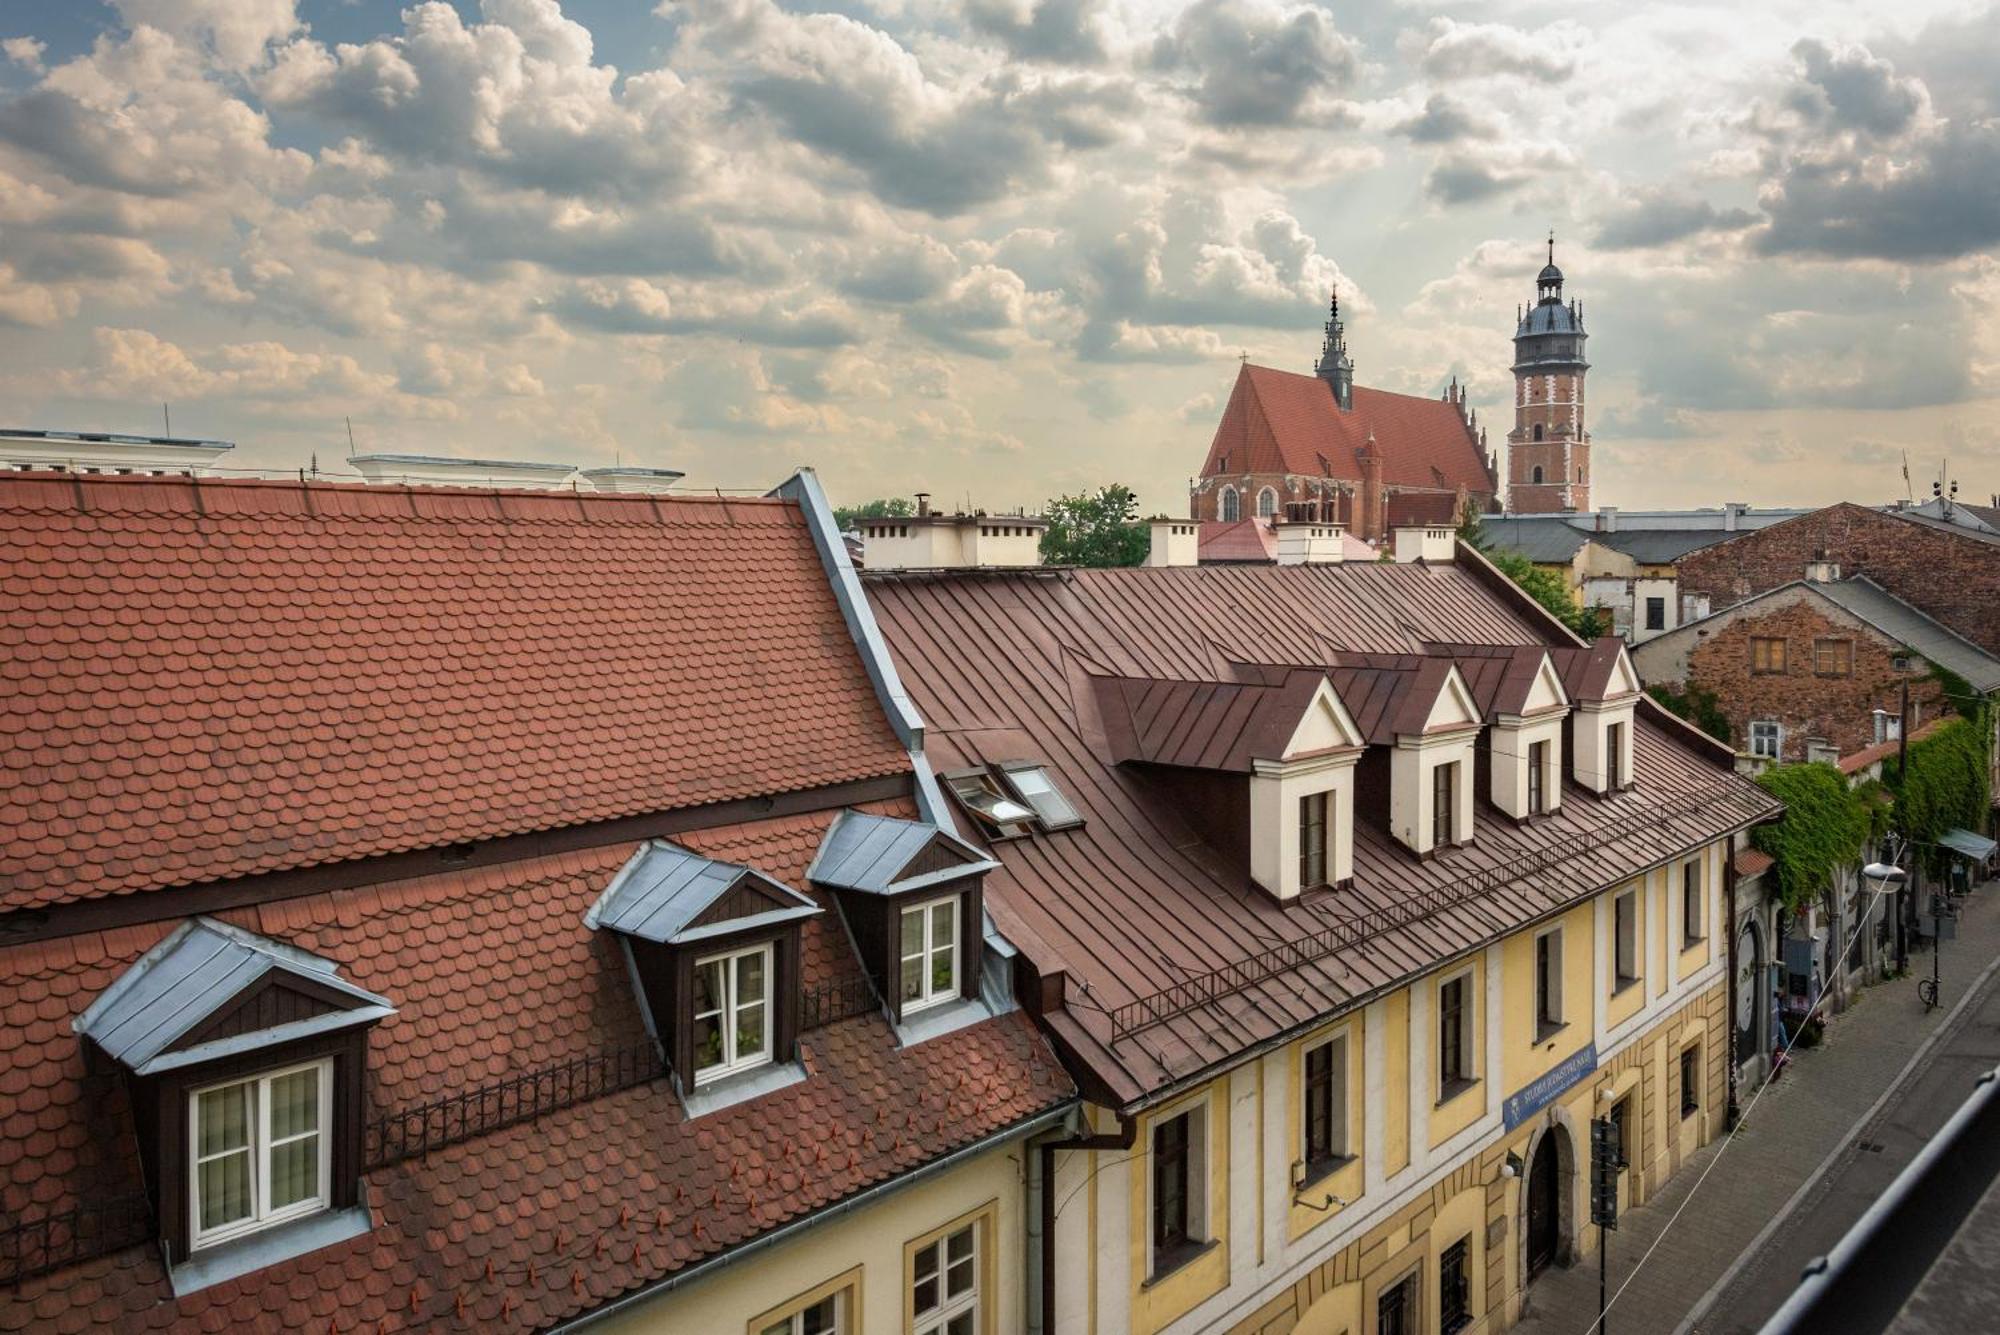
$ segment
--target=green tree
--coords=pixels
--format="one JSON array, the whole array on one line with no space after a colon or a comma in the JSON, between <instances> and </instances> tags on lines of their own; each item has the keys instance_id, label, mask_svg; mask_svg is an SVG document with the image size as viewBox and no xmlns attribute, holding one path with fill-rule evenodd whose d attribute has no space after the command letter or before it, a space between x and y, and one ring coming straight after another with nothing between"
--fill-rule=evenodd
<instances>
[{"instance_id":1,"label":"green tree","mask_svg":"<svg viewBox=\"0 0 2000 1335\"><path fill-rule=\"evenodd\" d=\"M1049 501L1044 512L1049 525L1041 540L1040 551L1044 564L1087 567L1137 566L1145 561L1150 546L1147 527L1138 521L1136 495L1123 484L1109 484L1092 493L1069 494Z\"/></svg>"},{"instance_id":2,"label":"green tree","mask_svg":"<svg viewBox=\"0 0 2000 1335\"><path fill-rule=\"evenodd\" d=\"M1836 870L1858 861L1874 828L1873 802L1850 787L1845 776L1834 765L1819 762L1771 767L1755 778L1758 785L1785 803L1786 811L1781 820L1752 829L1751 844L1772 856L1780 898L1794 912L1804 907L1829 884Z\"/></svg>"},{"instance_id":3,"label":"green tree","mask_svg":"<svg viewBox=\"0 0 2000 1335\"><path fill-rule=\"evenodd\" d=\"M894 497L873 499L854 506L836 507L834 511L837 526L844 531L853 529L859 520L874 518L898 518L911 516L916 512L913 502L905 498Z\"/></svg>"},{"instance_id":4,"label":"green tree","mask_svg":"<svg viewBox=\"0 0 2000 1335\"><path fill-rule=\"evenodd\" d=\"M1484 553L1485 557L1567 627L1586 640L1592 640L1609 633L1610 628L1603 609L1594 607L1578 607L1564 579L1556 572L1539 567L1517 552L1495 550Z\"/></svg>"},{"instance_id":5,"label":"green tree","mask_svg":"<svg viewBox=\"0 0 2000 1335\"><path fill-rule=\"evenodd\" d=\"M1928 736L1908 746L1907 772L1898 772L1893 762L1888 768L1888 785L1895 795L1893 824L1920 851L1926 871L1942 876L1953 855L1937 846L1938 837L1951 828L1982 829L1990 800L1985 720L1977 716L1950 719Z\"/></svg>"},{"instance_id":6,"label":"green tree","mask_svg":"<svg viewBox=\"0 0 2000 1335\"><path fill-rule=\"evenodd\" d=\"M1723 743L1732 743L1731 727L1715 693L1692 683L1683 690L1677 690L1670 685L1662 683L1647 687L1648 692L1658 703Z\"/></svg>"}]
</instances>

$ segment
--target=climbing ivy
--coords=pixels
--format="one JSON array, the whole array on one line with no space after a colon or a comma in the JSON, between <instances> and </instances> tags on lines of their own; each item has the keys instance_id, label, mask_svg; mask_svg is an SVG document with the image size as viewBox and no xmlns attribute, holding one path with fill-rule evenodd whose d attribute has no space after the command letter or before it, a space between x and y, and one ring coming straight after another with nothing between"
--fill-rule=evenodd
<instances>
[{"instance_id":1,"label":"climbing ivy","mask_svg":"<svg viewBox=\"0 0 2000 1335\"><path fill-rule=\"evenodd\" d=\"M1755 779L1760 786L1786 804L1784 818L1752 830L1752 845L1772 856L1780 899L1794 912L1799 911L1829 884L1836 870L1859 861L1873 827L1872 801L1849 787L1846 777L1833 765L1822 762L1771 767Z\"/></svg>"},{"instance_id":2,"label":"climbing ivy","mask_svg":"<svg viewBox=\"0 0 2000 1335\"><path fill-rule=\"evenodd\" d=\"M1722 742L1731 743L1732 739L1730 723L1714 692L1691 683L1683 690L1677 690L1671 685L1662 683L1649 686L1647 690L1652 697L1671 712Z\"/></svg>"},{"instance_id":3,"label":"climbing ivy","mask_svg":"<svg viewBox=\"0 0 2000 1335\"><path fill-rule=\"evenodd\" d=\"M1940 836L1951 828L1983 829L1990 801L1986 728L1982 717L1950 719L1930 735L1909 745L1906 773L1898 771L1893 760L1885 767L1888 785L1895 794L1893 825L1911 841L1926 870L1933 875L1943 875L1953 855L1936 845Z\"/></svg>"}]
</instances>

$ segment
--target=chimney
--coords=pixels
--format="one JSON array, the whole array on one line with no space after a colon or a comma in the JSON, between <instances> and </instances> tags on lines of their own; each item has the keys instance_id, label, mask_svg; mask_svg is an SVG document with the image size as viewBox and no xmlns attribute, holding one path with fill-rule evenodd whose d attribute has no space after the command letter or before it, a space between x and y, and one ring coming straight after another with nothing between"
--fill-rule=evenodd
<instances>
[{"instance_id":1,"label":"chimney","mask_svg":"<svg viewBox=\"0 0 2000 1335\"><path fill-rule=\"evenodd\" d=\"M1281 566L1305 564L1336 564L1344 559L1344 527L1335 523L1307 520L1286 520L1273 524L1276 540L1276 563Z\"/></svg>"},{"instance_id":2,"label":"chimney","mask_svg":"<svg viewBox=\"0 0 2000 1335\"><path fill-rule=\"evenodd\" d=\"M1829 559L1825 550L1815 551L1814 558L1807 563L1805 578L1808 583L1831 583L1840 581L1841 573L1839 564Z\"/></svg>"},{"instance_id":3,"label":"chimney","mask_svg":"<svg viewBox=\"0 0 2000 1335\"><path fill-rule=\"evenodd\" d=\"M930 493L920 491L915 493L916 513L917 517L927 517L931 514L930 505Z\"/></svg>"},{"instance_id":4,"label":"chimney","mask_svg":"<svg viewBox=\"0 0 2000 1335\"><path fill-rule=\"evenodd\" d=\"M1733 532L1738 530L1740 516L1748 507L1746 503L1738 502L1728 502L1723 505L1723 526L1725 531Z\"/></svg>"},{"instance_id":5,"label":"chimney","mask_svg":"<svg viewBox=\"0 0 2000 1335\"><path fill-rule=\"evenodd\" d=\"M1198 564L1198 526L1196 521L1158 517L1148 521L1150 544L1145 566L1153 567L1176 566L1193 566Z\"/></svg>"},{"instance_id":6,"label":"chimney","mask_svg":"<svg viewBox=\"0 0 2000 1335\"><path fill-rule=\"evenodd\" d=\"M1605 506L1599 509L1597 526L1598 532L1609 533L1616 533L1618 509L1614 506Z\"/></svg>"},{"instance_id":7,"label":"chimney","mask_svg":"<svg viewBox=\"0 0 2000 1335\"><path fill-rule=\"evenodd\" d=\"M1360 537L1365 541L1377 542L1384 536L1386 495L1382 480L1382 463L1377 450L1374 435L1371 429L1363 448L1356 453L1361 475L1360 491L1355 508L1359 519Z\"/></svg>"},{"instance_id":8,"label":"chimney","mask_svg":"<svg viewBox=\"0 0 2000 1335\"><path fill-rule=\"evenodd\" d=\"M1455 546L1454 530L1448 525L1422 525L1400 526L1393 530L1394 560L1398 563L1422 562L1449 564L1454 560Z\"/></svg>"},{"instance_id":9,"label":"chimney","mask_svg":"<svg viewBox=\"0 0 2000 1335\"><path fill-rule=\"evenodd\" d=\"M1040 564L1039 543L1049 521L1037 516L975 513L939 514L930 512L927 493L919 493L919 512L914 516L866 518L858 521L863 542L863 565L870 571L909 569L929 570L1032 567Z\"/></svg>"}]
</instances>

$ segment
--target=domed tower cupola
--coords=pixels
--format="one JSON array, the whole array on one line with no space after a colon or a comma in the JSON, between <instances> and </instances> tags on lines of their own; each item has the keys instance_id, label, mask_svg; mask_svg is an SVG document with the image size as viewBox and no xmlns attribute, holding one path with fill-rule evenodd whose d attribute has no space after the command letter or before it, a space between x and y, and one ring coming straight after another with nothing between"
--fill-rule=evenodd
<instances>
[{"instance_id":1,"label":"domed tower cupola","mask_svg":"<svg viewBox=\"0 0 2000 1335\"><path fill-rule=\"evenodd\" d=\"M1519 513L1550 513L1590 509L1590 438L1584 424L1585 343L1587 339L1580 302L1563 300L1564 274L1554 261L1554 233L1550 233L1547 263L1536 276L1536 304L1519 311L1515 336L1516 426L1509 434L1508 510Z\"/></svg>"},{"instance_id":2,"label":"domed tower cupola","mask_svg":"<svg viewBox=\"0 0 2000 1335\"><path fill-rule=\"evenodd\" d=\"M1329 383L1339 406L1344 412L1352 408L1353 365L1348 353L1344 337L1344 326L1338 312L1337 288L1332 295L1329 317L1324 327L1324 338L1321 356L1315 367L1315 375Z\"/></svg>"}]
</instances>

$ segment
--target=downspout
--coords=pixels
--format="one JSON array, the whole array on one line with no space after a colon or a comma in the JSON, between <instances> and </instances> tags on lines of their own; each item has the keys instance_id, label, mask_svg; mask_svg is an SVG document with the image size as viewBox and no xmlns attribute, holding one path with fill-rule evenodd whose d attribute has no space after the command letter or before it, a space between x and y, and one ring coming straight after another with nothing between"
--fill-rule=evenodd
<instances>
[{"instance_id":1,"label":"downspout","mask_svg":"<svg viewBox=\"0 0 2000 1335\"><path fill-rule=\"evenodd\" d=\"M1117 1132L1083 1135L1045 1142L1038 1147L1041 1182L1040 1219L1041 1300L1039 1310L1039 1330L1042 1335L1054 1335L1054 1317L1056 1301L1055 1246L1056 1205L1054 1188L1055 1158L1057 1150L1129 1150L1136 1140L1137 1118L1121 1113Z\"/></svg>"},{"instance_id":2,"label":"downspout","mask_svg":"<svg viewBox=\"0 0 2000 1335\"><path fill-rule=\"evenodd\" d=\"M1738 931L1736 890L1737 882L1734 848L1735 840L1733 836L1725 852L1724 885L1727 910L1728 962L1726 1030L1727 1036L1727 1100L1725 1130L1733 1130L1739 1121L1738 1076L1739 1055L1737 1051L1740 964L1738 958L1740 939Z\"/></svg>"}]
</instances>

